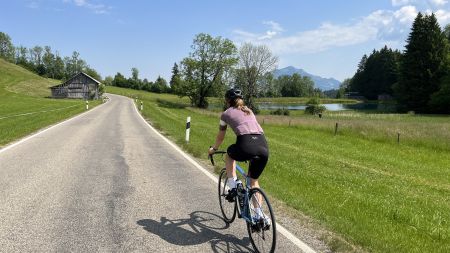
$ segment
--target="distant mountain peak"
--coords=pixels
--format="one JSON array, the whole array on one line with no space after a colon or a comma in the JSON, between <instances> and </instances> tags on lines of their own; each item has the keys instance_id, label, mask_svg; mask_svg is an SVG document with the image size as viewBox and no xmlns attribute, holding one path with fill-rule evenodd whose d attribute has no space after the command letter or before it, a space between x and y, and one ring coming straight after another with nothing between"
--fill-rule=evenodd
<instances>
[{"instance_id":1,"label":"distant mountain peak","mask_svg":"<svg viewBox=\"0 0 450 253\"><path fill-rule=\"evenodd\" d=\"M319 88L323 91L335 89L338 89L341 83L341 82L333 78L324 78L320 76L312 74L309 73L302 69L295 68L294 66L289 66L280 69L276 69L273 73L274 77L277 78L280 76L282 76L286 75L291 76L295 73L296 73L302 76L306 76L310 77L313 81L315 85L315 88Z\"/></svg>"}]
</instances>

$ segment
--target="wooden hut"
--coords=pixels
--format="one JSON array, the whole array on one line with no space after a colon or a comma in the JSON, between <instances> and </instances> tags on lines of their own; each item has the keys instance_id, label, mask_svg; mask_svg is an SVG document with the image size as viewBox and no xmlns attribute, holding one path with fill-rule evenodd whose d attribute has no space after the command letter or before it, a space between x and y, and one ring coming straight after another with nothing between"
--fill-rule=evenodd
<instances>
[{"instance_id":1,"label":"wooden hut","mask_svg":"<svg viewBox=\"0 0 450 253\"><path fill-rule=\"evenodd\" d=\"M65 82L61 84L51 87L52 98L66 98L87 99L99 99L99 88L100 82L83 72L80 72Z\"/></svg>"}]
</instances>

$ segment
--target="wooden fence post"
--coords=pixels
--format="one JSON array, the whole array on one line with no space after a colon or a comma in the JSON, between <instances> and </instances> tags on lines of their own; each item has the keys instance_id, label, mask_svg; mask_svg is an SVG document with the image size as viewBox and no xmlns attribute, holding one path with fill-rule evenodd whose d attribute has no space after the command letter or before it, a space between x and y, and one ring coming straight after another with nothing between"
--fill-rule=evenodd
<instances>
[{"instance_id":1,"label":"wooden fence post","mask_svg":"<svg viewBox=\"0 0 450 253\"><path fill-rule=\"evenodd\" d=\"M336 122L335 127L335 135L337 135L338 127L338 122Z\"/></svg>"}]
</instances>

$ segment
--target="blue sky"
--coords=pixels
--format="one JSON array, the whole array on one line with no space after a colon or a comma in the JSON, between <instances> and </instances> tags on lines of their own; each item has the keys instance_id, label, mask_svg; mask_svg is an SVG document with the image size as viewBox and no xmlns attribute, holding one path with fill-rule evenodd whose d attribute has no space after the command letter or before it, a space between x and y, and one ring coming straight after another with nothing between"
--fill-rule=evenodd
<instances>
[{"instance_id":1,"label":"blue sky","mask_svg":"<svg viewBox=\"0 0 450 253\"><path fill-rule=\"evenodd\" d=\"M10 34L14 44L29 47L36 45L48 45L64 56L70 55L74 50L104 77L119 72L129 77L130 69L136 66L140 71L140 77L155 80L158 75L168 79L174 62L178 62L189 54L192 41L195 35L202 32L231 39L238 45L244 42L267 45L279 58L278 68L291 65L324 77L332 77L342 80L353 75L361 56L385 45L402 50L413 19L418 11L427 12L435 12L441 25L450 24L450 5L448 0L372 0L368 1L354 0L339 1L325 0L304 1L286 0L273 1L261 0L230 0L226 1L212 0L127 0L17 0L0 2L0 31Z\"/></svg>"}]
</instances>

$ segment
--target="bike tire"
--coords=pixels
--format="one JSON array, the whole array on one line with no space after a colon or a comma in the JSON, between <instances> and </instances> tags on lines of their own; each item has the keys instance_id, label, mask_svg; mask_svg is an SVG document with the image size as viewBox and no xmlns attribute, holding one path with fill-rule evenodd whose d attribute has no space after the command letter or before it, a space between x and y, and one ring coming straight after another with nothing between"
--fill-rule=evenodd
<instances>
[{"instance_id":1,"label":"bike tire","mask_svg":"<svg viewBox=\"0 0 450 253\"><path fill-rule=\"evenodd\" d=\"M262 200L260 204L260 207L264 213L265 217L270 217L271 221L270 227L266 230L264 229L267 224L257 224L253 226L250 222L247 222L247 228L250 240L255 252L260 253L274 253L276 246L276 222L274 213L269 201L266 195L260 188L251 189L249 196L249 201L250 213L251 217L255 214L253 198L257 198L257 194L260 194Z\"/></svg>"},{"instance_id":2,"label":"bike tire","mask_svg":"<svg viewBox=\"0 0 450 253\"><path fill-rule=\"evenodd\" d=\"M233 202L229 202L224 196L228 193L227 188L227 181L228 179L225 167L221 172L219 177L218 188L218 192L219 202L224 221L230 224L231 223L235 220L236 216L237 200Z\"/></svg>"}]
</instances>

